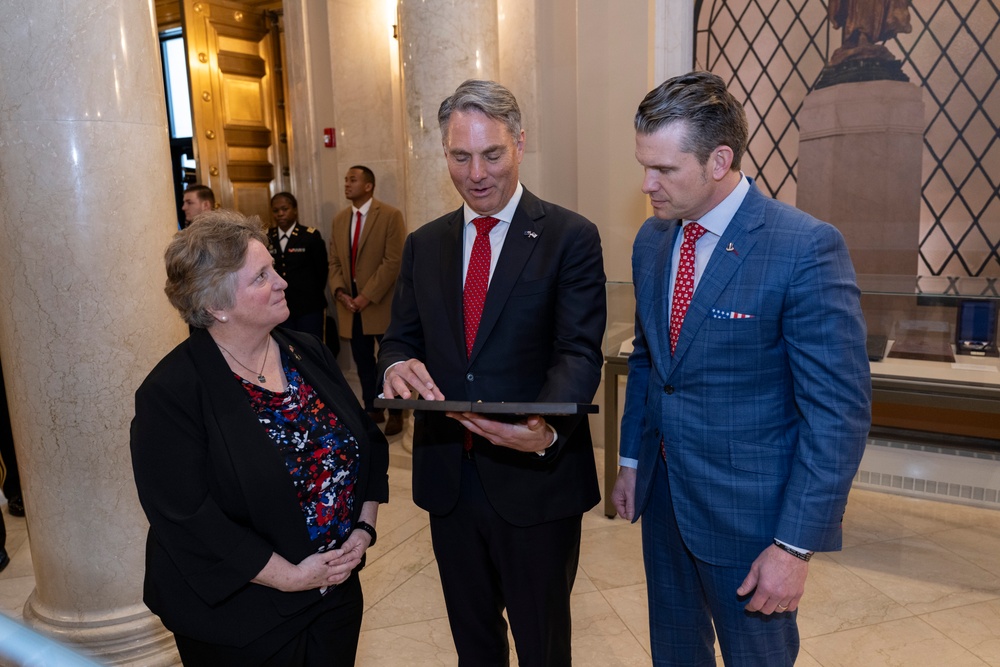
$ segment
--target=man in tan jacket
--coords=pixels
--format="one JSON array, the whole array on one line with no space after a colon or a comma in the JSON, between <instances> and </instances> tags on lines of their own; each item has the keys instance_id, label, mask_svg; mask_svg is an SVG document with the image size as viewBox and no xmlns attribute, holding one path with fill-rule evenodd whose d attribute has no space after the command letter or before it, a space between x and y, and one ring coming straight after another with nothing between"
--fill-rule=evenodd
<instances>
[{"instance_id":1,"label":"man in tan jacket","mask_svg":"<svg viewBox=\"0 0 1000 667\"><path fill-rule=\"evenodd\" d=\"M330 247L330 288L336 298L340 336L350 339L353 358L357 366L365 408L376 423L384 421L383 410L376 410L373 403L377 393L375 343L380 340L389 323L393 293L400 268L402 251L406 233L404 220L400 211L373 198L376 177L368 167L358 165L350 168L345 177L345 196L353 205L337 214L333 220ZM384 434L393 436L402 430L402 412L391 410Z\"/></svg>"}]
</instances>

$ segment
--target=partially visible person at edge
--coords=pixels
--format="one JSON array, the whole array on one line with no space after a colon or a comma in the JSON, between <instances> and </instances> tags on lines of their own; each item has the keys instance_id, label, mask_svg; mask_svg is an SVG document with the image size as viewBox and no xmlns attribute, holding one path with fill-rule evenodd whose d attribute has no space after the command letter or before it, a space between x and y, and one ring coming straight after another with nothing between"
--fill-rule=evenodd
<instances>
[{"instance_id":1,"label":"partially visible person at edge","mask_svg":"<svg viewBox=\"0 0 1000 667\"><path fill-rule=\"evenodd\" d=\"M185 217L183 227L188 227L197 215L209 211L214 210L216 202L214 192L207 186L199 184L191 184L185 190L182 196L182 211Z\"/></svg>"},{"instance_id":2,"label":"partially visible person at edge","mask_svg":"<svg viewBox=\"0 0 1000 667\"><path fill-rule=\"evenodd\" d=\"M190 227L177 233L165 252L168 298L192 328L192 334L158 363L136 392L131 447L136 486L150 526L147 542L144 602L174 634L182 663L189 666L314 665L354 665L364 604L357 572L364 566L366 550L375 543L378 504L388 500L388 448L386 440L361 407L326 346L314 337L274 327L288 318L284 281L275 271L259 219L221 210L203 214Z\"/></svg>"},{"instance_id":3,"label":"partially visible person at edge","mask_svg":"<svg viewBox=\"0 0 1000 667\"><path fill-rule=\"evenodd\" d=\"M726 666L791 667L800 648L796 618L812 552L840 550L842 520L849 491L863 453L870 424L871 382L859 288L844 239L834 227L764 195L739 169L749 139L745 112L717 75L701 72L669 79L645 96L635 116L636 157L645 172L642 187L655 212L636 235L632 261L636 306L634 347L630 358L620 449L620 470L612 497L621 516L634 521L641 516L653 664L714 667L716 634Z\"/></svg>"},{"instance_id":4,"label":"partially visible person at edge","mask_svg":"<svg viewBox=\"0 0 1000 667\"><path fill-rule=\"evenodd\" d=\"M374 401L378 392L376 373L376 345L380 342L389 322L406 232L403 216L399 210L374 198L375 174L367 166L357 165L348 169L345 179L345 196L352 203L333 218L330 247L330 269L329 284L336 301L340 336L349 339L362 390L362 398L365 408L376 423L385 421L384 410L375 408ZM403 429L403 412L390 409L385 426L385 435L397 435Z\"/></svg>"},{"instance_id":5,"label":"partially visible person at edge","mask_svg":"<svg viewBox=\"0 0 1000 667\"><path fill-rule=\"evenodd\" d=\"M601 349L606 320L605 278L599 229L581 215L536 197L519 182L519 168L526 140L515 95L495 81L468 80L439 106L438 120L448 172L465 205L417 229L407 239L389 327L381 344L379 362L385 396L433 400L590 403L600 382L603 357ZM579 565L582 515L600 501L593 448L587 415L529 415L513 423L477 414L415 411L413 443L413 499L430 514L431 536L460 667L508 665L507 613L520 667L557 667L572 664L570 597Z\"/></svg>"},{"instance_id":6,"label":"partially visible person at edge","mask_svg":"<svg viewBox=\"0 0 1000 667\"><path fill-rule=\"evenodd\" d=\"M20 481L20 477L16 452L14 447L12 427L8 407L7 397L3 379L2 367L0 367L0 486L6 499L9 514L14 517L25 517L25 511ZM3 563L4 559L0 557L0 571L5 567Z\"/></svg>"},{"instance_id":7,"label":"partially visible person at edge","mask_svg":"<svg viewBox=\"0 0 1000 667\"><path fill-rule=\"evenodd\" d=\"M7 487L6 483L11 471L8 457L14 453L12 425L7 401L2 369L0 365L0 475L3 479L5 497L7 493ZM4 570L10 563L10 558L6 549L6 524L1 512L0 514L0 571ZM8 506L8 512L13 516L24 516L22 505L19 514L14 511L12 498L7 496ZM16 476L16 459L13 472Z\"/></svg>"},{"instance_id":8,"label":"partially visible person at edge","mask_svg":"<svg viewBox=\"0 0 1000 667\"><path fill-rule=\"evenodd\" d=\"M297 199L290 193L282 191L271 198L271 208L275 226L268 229L269 248L278 273L287 283L285 294L290 316L281 326L285 328L310 333L322 339L324 335L326 300L325 291L327 282L328 264L326 244L318 230L298 223Z\"/></svg>"}]
</instances>

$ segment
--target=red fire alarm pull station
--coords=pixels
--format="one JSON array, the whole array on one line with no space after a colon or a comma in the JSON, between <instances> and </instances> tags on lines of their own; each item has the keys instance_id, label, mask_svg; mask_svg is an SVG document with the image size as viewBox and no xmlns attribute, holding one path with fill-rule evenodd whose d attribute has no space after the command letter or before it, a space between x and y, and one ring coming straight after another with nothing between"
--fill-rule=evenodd
<instances>
[{"instance_id":1,"label":"red fire alarm pull station","mask_svg":"<svg viewBox=\"0 0 1000 667\"><path fill-rule=\"evenodd\" d=\"M324 145L329 148L336 147L336 143L335 128L324 128Z\"/></svg>"}]
</instances>

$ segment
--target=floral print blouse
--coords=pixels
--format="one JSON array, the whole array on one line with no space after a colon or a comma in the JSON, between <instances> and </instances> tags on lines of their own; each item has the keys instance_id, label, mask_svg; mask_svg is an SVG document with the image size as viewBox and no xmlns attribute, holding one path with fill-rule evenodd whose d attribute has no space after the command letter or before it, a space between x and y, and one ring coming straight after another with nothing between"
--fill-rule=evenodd
<instances>
[{"instance_id":1,"label":"floral print blouse","mask_svg":"<svg viewBox=\"0 0 1000 667\"><path fill-rule=\"evenodd\" d=\"M282 353L282 363L288 386L284 392L276 393L254 384L234 373L248 395L251 405L282 458L294 485L311 539L318 544L318 550L334 549L346 539L352 528L352 511L356 500L354 494L360 455L358 443L351 431L328 407L290 362L286 355Z\"/></svg>"}]
</instances>

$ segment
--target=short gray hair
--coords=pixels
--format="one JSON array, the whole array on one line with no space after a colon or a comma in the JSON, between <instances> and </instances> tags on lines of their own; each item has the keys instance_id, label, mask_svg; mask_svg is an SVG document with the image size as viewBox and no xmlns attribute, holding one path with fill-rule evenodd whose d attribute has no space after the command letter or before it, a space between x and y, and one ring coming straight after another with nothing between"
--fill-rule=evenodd
<instances>
[{"instance_id":1,"label":"short gray hair","mask_svg":"<svg viewBox=\"0 0 1000 667\"><path fill-rule=\"evenodd\" d=\"M208 328L216 321L209 311L232 307L235 297L235 274L244 265L250 241L257 240L267 247L268 239L258 216L246 216L234 210L219 209L199 214L188 227L176 233L164 254L167 276L165 292L170 302L179 312L184 321L195 328Z\"/></svg>"},{"instance_id":2,"label":"short gray hair","mask_svg":"<svg viewBox=\"0 0 1000 667\"><path fill-rule=\"evenodd\" d=\"M507 88L496 82L492 81L470 79L462 83L453 94L444 100L439 107L438 119L442 137L446 137L449 120L453 112L475 110L503 123L516 141L521 133L521 113L515 97Z\"/></svg>"}]
</instances>

